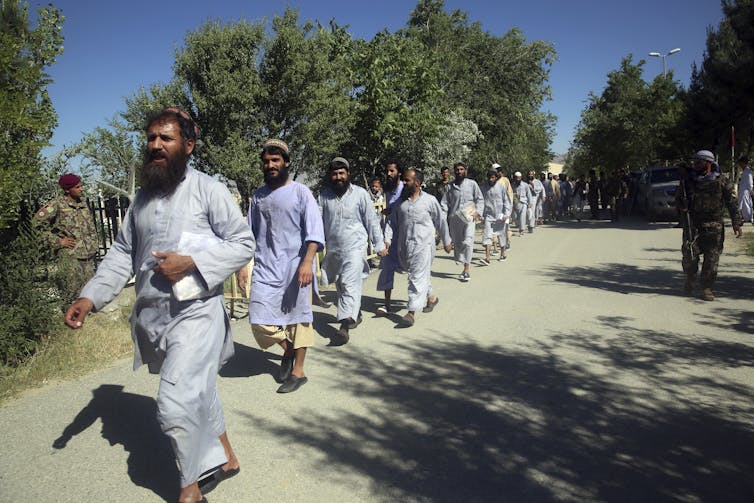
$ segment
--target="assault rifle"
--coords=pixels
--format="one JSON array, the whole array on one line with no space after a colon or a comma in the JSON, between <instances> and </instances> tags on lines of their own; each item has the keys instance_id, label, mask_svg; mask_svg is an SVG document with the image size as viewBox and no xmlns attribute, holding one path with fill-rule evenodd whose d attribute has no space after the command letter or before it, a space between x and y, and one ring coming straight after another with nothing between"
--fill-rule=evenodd
<instances>
[{"instance_id":1,"label":"assault rifle","mask_svg":"<svg viewBox=\"0 0 754 503\"><path fill-rule=\"evenodd\" d=\"M695 247L697 237L694 231L694 227L691 220L690 209L691 203L689 199L686 184L687 180L689 176L687 167L683 164L678 166L680 174L680 188L682 192L683 202L683 206L681 210L681 224L683 228L683 233L684 239L682 245L682 251L690 257L692 261L696 258Z\"/></svg>"}]
</instances>

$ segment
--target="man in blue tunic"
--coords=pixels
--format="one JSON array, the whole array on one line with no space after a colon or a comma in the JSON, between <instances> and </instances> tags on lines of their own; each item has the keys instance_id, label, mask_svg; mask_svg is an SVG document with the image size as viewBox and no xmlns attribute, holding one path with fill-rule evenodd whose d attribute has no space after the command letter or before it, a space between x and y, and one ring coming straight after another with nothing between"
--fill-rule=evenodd
<instances>
[{"instance_id":1,"label":"man in blue tunic","mask_svg":"<svg viewBox=\"0 0 754 503\"><path fill-rule=\"evenodd\" d=\"M72 328L80 328L91 309L99 310L116 296L135 273L136 298L131 319L135 349L134 370L145 362L151 372L161 374L157 398L158 418L163 431L170 437L181 474L180 502L197 502L220 481L238 473L239 465L227 438L222 407L215 387L218 370L233 354L229 320L224 308L223 281L252 258L254 240L231 194L223 184L186 165L195 145L196 127L186 113L176 109L167 109L148 121L146 160L141 172L141 187L126 215L119 235L94 276L81 291L80 298L69 307L65 315L65 323ZM200 482L201 474L209 474Z\"/></svg>"},{"instance_id":2,"label":"man in blue tunic","mask_svg":"<svg viewBox=\"0 0 754 503\"><path fill-rule=\"evenodd\" d=\"M337 291L337 319L342 325L331 339L331 345L342 345L347 343L350 337L349 330L356 328L362 319L361 310L362 283L369 273L369 268L366 258L368 241L372 243L375 252L382 257L386 254L379 217L374 210L371 198L366 190L350 183L349 164L347 160L341 157L336 157L330 163L328 169L329 186L321 192L318 201L322 215L327 246L326 254L321 267L323 284L336 283Z\"/></svg>"},{"instance_id":3,"label":"man in blue tunic","mask_svg":"<svg viewBox=\"0 0 754 503\"><path fill-rule=\"evenodd\" d=\"M289 179L290 155L288 145L280 139L270 139L264 145L260 154L265 185L254 193L249 207L248 222L257 243L252 276L249 310L253 336L263 350L279 343L283 350L279 379L282 383L277 392L282 393L294 392L308 381L303 369L307 348L314 345L313 316L311 305L311 287L313 279L313 262L316 253L323 248L325 243L322 221L316 201L308 187ZM243 271L239 275L239 284L244 286L247 280Z\"/></svg>"}]
</instances>

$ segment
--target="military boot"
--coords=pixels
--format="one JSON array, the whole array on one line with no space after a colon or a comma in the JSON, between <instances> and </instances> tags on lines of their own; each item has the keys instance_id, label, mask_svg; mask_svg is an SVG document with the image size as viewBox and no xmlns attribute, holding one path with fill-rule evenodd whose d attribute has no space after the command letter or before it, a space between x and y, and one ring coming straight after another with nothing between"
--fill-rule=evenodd
<instances>
[{"instance_id":1,"label":"military boot","mask_svg":"<svg viewBox=\"0 0 754 503\"><path fill-rule=\"evenodd\" d=\"M684 291L686 295L688 295L692 294L696 278L696 274L687 274L684 286Z\"/></svg>"},{"instance_id":2,"label":"military boot","mask_svg":"<svg viewBox=\"0 0 754 503\"><path fill-rule=\"evenodd\" d=\"M705 288L704 287L702 296L703 300L708 301L713 301L715 297L714 296L712 290L709 288Z\"/></svg>"}]
</instances>

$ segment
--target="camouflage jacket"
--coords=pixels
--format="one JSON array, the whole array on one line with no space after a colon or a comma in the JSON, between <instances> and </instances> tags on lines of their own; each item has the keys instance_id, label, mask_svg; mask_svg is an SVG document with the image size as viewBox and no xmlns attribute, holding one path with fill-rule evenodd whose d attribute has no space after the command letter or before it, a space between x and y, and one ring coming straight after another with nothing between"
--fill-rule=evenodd
<instances>
[{"instance_id":1,"label":"camouflage jacket","mask_svg":"<svg viewBox=\"0 0 754 503\"><path fill-rule=\"evenodd\" d=\"M82 201L77 203L65 196L61 196L49 202L36 213L34 220L45 241L53 248L62 253L78 259L90 259L96 256L98 249L98 238L92 214L86 202ZM66 236L75 239L76 243L74 248L63 248L59 241Z\"/></svg>"},{"instance_id":2,"label":"camouflage jacket","mask_svg":"<svg viewBox=\"0 0 754 503\"><path fill-rule=\"evenodd\" d=\"M697 179L687 176L683 176L681 182L685 186L685 190L688 201L684 199L684 187L677 188L675 196L676 205L679 210L688 208L693 223L698 226L702 223L711 222L723 222L723 210L727 209L734 227L742 227L742 218L732 191L732 185L721 176L711 179Z\"/></svg>"}]
</instances>

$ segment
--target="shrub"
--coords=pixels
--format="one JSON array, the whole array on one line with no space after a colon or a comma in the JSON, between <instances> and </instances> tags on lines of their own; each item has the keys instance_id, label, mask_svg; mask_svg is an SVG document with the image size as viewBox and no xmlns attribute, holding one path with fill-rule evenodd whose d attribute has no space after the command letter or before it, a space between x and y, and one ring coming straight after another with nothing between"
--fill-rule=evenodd
<instances>
[{"instance_id":1,"label":"shrub","mask_svg":"<svg viewBox=\"0 0 754 503\"><path fill-rule=\"evenodd\" d=\"M15 229L4 229L0 238L0 320L0 362L5 365L17 365L35 352L42 338L52 333L61 316L61 307L66 300L67 295L62 292L61 287L64 283L60 276L62 272L56 267L52 251L41 243L37 233L27 217L22 219Z\"/></svg>"}]
</instances>

